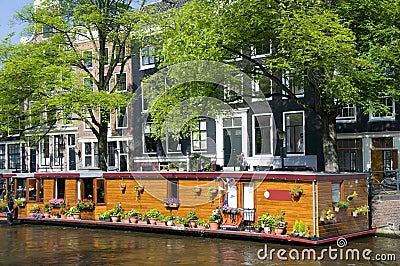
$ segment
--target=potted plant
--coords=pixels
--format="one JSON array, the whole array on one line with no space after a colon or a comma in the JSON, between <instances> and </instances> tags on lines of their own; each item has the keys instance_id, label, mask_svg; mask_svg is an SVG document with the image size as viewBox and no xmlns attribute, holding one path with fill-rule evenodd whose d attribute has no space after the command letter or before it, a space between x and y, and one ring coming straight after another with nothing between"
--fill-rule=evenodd
<instances>
[{"instance_id":1,"label":"potted plant","mask_svg":"<svg viewBox=\"0 0 400 266\"><path fill-rule=\"evenodd\" d=\"M353 211L357 214L361 214L366 215L368 212L368 206L366 205L362 206L361 206L355 209L357 210Z\"/></svg>"},{"instance_id":2,"label":"potted plant","mask_svg":"<svg viewBox=\"0 0 400 266\"><path fill-rule=\"evenodd\" d=\"M161 213L160 213L158 209L154 208L155 209L151 209L151 210L146 212L145 214L146 216L149 220L150 224L155 225L156 223L157 218L159 217Z\"/></svg>"},{"instance_id":3,"label":"potted plant","mask_svg":"<svg viewBox=\"0 0 400 266\"><path fill-rule=\"evenodd\" d=\"M170 209L174 209L172 208L176 209L180 207L180 199L178 198L172 197L168 197L170 198L167 198L163 200L164 206L165 208Z\"/></svg>"},{"instance_id":4,"label":"potted plant","mask_svg":"<svg viewBox=\"0 0 400 266\"><path fill-rule=\"evenodd\" d=\"M309 237L309 227L302 222L304 221L300 220L301 221L296 220L294 226L293 225L293 230L290 234L291 236L300 237Z\"/></svg>"},{"instance_id":5,"label":"potted plant","mask_svg":"<svg viewBox=\"0 0 400 266\"><path fill-rule=\"evenodd\" d=\"M29 210L30 212L30 216L33 217L38 213L39 213L40 209L39 205L37 204L35 204L31 206ZM8 206L6 205L5 205L6 207Z\"/></svg>"},{"instance_id":6,"label":"potted plant","mask_svg":"<svg viewBox=\"0 0 400 266\"><path fill-rule=\"evenodd\" d=\"M278 215L274 217L274 225L273 223L274 230L276 235L282 235L284 233L286 226L286 221L284 219L285 212L282 209L281 214L282 215Z\"/></svg>"},{"instance_id":7,"label":"potted plant","mask_svg":"<svg viewBox=\"0 0 400 266\"><path fill-rule=\"evenodd\" d=\"M110 213L111 212L107 210L107 211L98 214L99 221L107 222L111 222Z\"/></svg>"},{"instance_id":8,"label":"potted plant","mask_svg":"<svg viewBox=\"0 0 400 266\"><path fill-rule=\"evenodd\" d=\"M335 221L335 214L332 210L328 209L329 210L323 210L321 213L320 221L324 223L334 223Z\"/></svg>"},{"instance_id":9,"label":"potted plant","mask_svg":"<svg viewBox=\"0 0 400 266\"><path fill-rule=\"evenodd\" d=\"M93 211L95 207L95 203L91 200L87 199L81 199L77 201L77 207L78 207L80 211Z\"/></svg>"},{"instance_id":10,"label":"potted plant","mask_svg":"<svg viewBox=\"0 0 400 266\"><path fill-rule=\"evenodd\" d=\"M119 187L122 193L124 193L126 189L126 184L124 183L119 183Z\"/></svg>"},{"instance_id":11,"label":"potted plant","mask_svg":"<svg viewBox=\"0 0 400 266\"><path fill-rule=\"evenodd\" d=\"M335 211L338 212L342 209L347 209L349 205L349 202L345 201L340 201L336 203L335 206Z\"/></svg>"},{"instance_id":12,"label":"potted plant","mask_svg":"<svg viewBox=\"0 0 400 266\"><path fill-rule=\"evenodd\" d=\"M49 204L44 204L44 217L46 218L50 218L50 213L51 209Z\"/></svg>"},{"instance_id":13,"label":"potted plant","mask_svg":"<svg viewBox=\"0 0 400 266\"><path fill-rule=\"evenodd\" d=\"M59 213L54 211L50 213L50 217L53 218L58 218L59 217Z\"/></svg>"},{"instance_id":14,"label":"potted plant","mask_svg":"<svg viewBox=\"0 0 400 266\"><path fill-rule=\"evenodd\" d=\"M202 191L202 188L201 187L196 185L196 186L193 187L193 191L196 196L200 196Z\"/></svg>"},{"instance_id":15,"label":"potted plant","mask_svg":"<svg viewBox=\"0 0 400 266\"><path fill-rule=\"evenodd\" d=\"M298 201L302 195L303 193L303 189L299 186L295 187L293 187L290 191L291 196L292 194L292 198L294 201Z\"/></svg>"},{"instance_id":16,"label":"potted plant","mask_svg":"<svg viewBox=\"0 0 400 266\"><path fill-rule=\"evenodd\" d=\"M171 214L166 216L165 217L165 218L167 226L173 226L174 224L175 217Z\"/></svg>"},{"instance_id":17,"label":"potted plant","mask_svg":"<svg viewBox=\"0 0 400 266\"><path fill-rule=\"evenodd\" d=\"M178 171L179 169L179 165L177 163L171 162L168 164L168 170L171 171Z\"/></svg>"},{"instance_id":18,"label":"potted plant","mask_svg":"<svg viewBox=\"0 0 400 266\"><path fill-rule=\"evenodd\" d=\"M222 221L222 217L219 210L214 210L208 220L209 222L209 226L211 230L216 230L218 229L220 224Z\"/></svg>"},{"instance_id":19,"label":"potted plant","mask_svg":"<svg viewBox=\"0 0 400 266\"><path fill-rule=\"evenodd\" d=\"M138 218L141 213L135 209L131 209L128 213L128 215L130 218L130 222L132 223L136 223L138 222Z\"/></svg>"},{"instance_id":20,"label":"potted plant","mask_svg":"<svg viewBox=\"0 0 400 266\"><path fill-rule=\"evenodd\" d=\"M196 227L196 223L198 219L198 217L195 211L194 210L193 208L187 215L186 218L187 222L188 221L191 228L195 228Z\"/></svg>"},{"instance_id":21,"label":"potted plant","mask_svg":"<svg viewBox=\"0 0 400 266\"><path fill-rule=\"evenodd\" d=\"M112 222L118 222L120 221L120 217L123 212L121 207L120 205L116 205L109 211L110 213L110 217Z\"/></svg>"},{"instance_id":22,"label":"potted plant","mask_svg":"<svg viewBox=\"0 0 400 266\"><path fill-rule=\"evenodd\" d=\"M66 219L67 217L68 210L64 208L60 210L60 215L62 219Z\"/></svg>"},{"instance_id":23,"label":"potted plant","mask_svg":"<svg viewBox=\"0 0 400 266\"><path fill-rule=\"evenodd\" d=\"M206 221L199 219L198 221L197 219L196 225L197 223L197 227L198 229L202 229L206 228L207 225L208 227L208 223Z\"/></svg>"},{"instance_id":24,"label":"potted plant","mask_svg":"<svg viewBox=\"0 0 400 266\"><path fill-rule=\"evenodd\" d=\"M18 198L15 200L15 204L20 207L25 207L26 203L26 198Z\"/></svg>"},{"instance_id":25,"label":"potted plant","mask_svg":"<svg viewBox=\"0 0 400 266\"><path fill-rule=\"evenodd\" d=\"M218 189L215 187L214 186L210 186L208 189L207 193L210 199L212 200L216 197L218 193Z\"/></svg>"},{"instance_id":26,"label":"potted plant","mask_svg":"<svg viewBox=\"0 0 400 266\"><path fill-rule=\"evenodd\" d=\"M267 234L271 233L272 228L275 226L275 217L269 214L270 213L266 213L262 215L258 218L259 223L261 224L261 228L265 229L264 230L264 233L268 233Z\"/></svg>"},{"instance_id":27,"label":"potted plant","mask_svg":"<svg viewBox=\"0 0 400 266\"><path fill-rule=\"evenodd\" d=\"M65 204L65 202L63 198L53 198L49 200L49 205L50 203L51 207L56 208L60 208L64 206Z\"/></svg>"},{"instance_id":28,"label":"potted plant","mask_svg":"<svg viewBox=\"0 0 400 266\"><path fill-rule=\"evenodd\" d=\"M78 206L77 205L73 205L75 206L72 206L69 210L72 215L73 219L80 219L80 210Z\"/></svg>"},{"instance_id":29,"label":"potted plant","mask_svg":"<svg viewBox=\"0 0 400 266\"><path fill-rule=\"evenodd\" d=\"M141 198L141 196L144 192L144 186L140 184L139 184L135 186L134 189L136 193L136 199L138 202Z\"/></svg>"},{"instance_id":30,"label":"potted plant","mask_svg":"<svg viewBox=\"0 0 400 266\"><path fill-rule=\"evenodd\" d=\"M140 214L138 217L138 223L141 224L148 224L148 219L146 215L144 214Z\"/></svg>"},{"instance_id":31,"label":"potted plant","mask_svg":"<svg viewBox=\"0 0 400 266\"><path fill-rule=\"evenodd\" d=\"M176 216L174 222L176 227L181 227L181 228L185 226L186 221L185 218L178 216Z\"/></svg>"},{"instance_id":32,"label":"potted plant","mask_svg":"<svg viewBox=\"0 0 400 266\"><path fill-rule=\"evenodd\" d=\"M130 218L127 213L121 213L120 216L121 222L124 223L130 223Z\"/></svg>"}]
</instances>

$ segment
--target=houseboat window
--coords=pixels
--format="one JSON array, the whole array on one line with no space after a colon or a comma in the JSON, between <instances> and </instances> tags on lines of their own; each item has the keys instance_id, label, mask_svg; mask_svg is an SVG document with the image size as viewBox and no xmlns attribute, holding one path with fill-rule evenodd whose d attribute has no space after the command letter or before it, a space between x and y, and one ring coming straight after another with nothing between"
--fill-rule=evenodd
<instances>
[{"instance_id":1,"label":"houseboat window","mask_svg":"<svg viewBox=\"0 0 400 266\"><path fill-rule=\"evenodd\" d=\"M332 204L334 204L340 201L341 199L341 183L332 183Z\"/></svg>"},{"instance_id":2,"label":"houseboat window","mask_svg":"<svg viewBox=\"0 0 400 266\"><path fill-rule=\"evenodd\" d=\"M105 203L105 180L103 179L96 179L96 203L98 204Z\"/></svg>"},{"instance_id":3,"label":"houseboat window","mask_svg":"<svg viewBox=\"0 0 400 266\"><path fill-rule=\"evenodd\" d=\"M80 182L81 187L80 192L80 199L93 199L93 194L94 196L93 189L93 179L87 178L89 179L81 179Z\"/></svg>"},{"instance_id":4,"label":"houseboat window","mask_svg":"<svg viewBox=\"0 0 400 266\"><path fill-rule=\"evenodd\" d=\"M178 192L178 181L169 181L168 184L169 188L168 186L168 197L177 198L179 197Z\"/></svg>"},{"instance_id":5,"label":"houseboat window","mask_svg":"<svg viewBox=\"0 0 400 266\"><path fill-rule=\"evenodd\" d=\"M26 198L26 179L15 179L16 185L16 198Z\"/></svg>"},{"instance_id":6,"label":"houseboat window","mask_svg":"<svg viewBox=\"0 0 400 266\"><path fill-rule=\"evenodd\" d=\"M28 185L28 200L31 201L36 201L37 199L37 190L36 179L30 178L32 179L27 179Z\"/></svg>"},{"instance_id":7,"label":"houseboat window","mask_svg":"<svg viewBox=\"0 0 400 266\"><path fill-rule=\"evenodd\" d=\"M55 198L64 198L65 196L65 179L55 179Z\"/></svg>"},{"instance_id":8,"label":"houseboat window","mask_svg":"<svg viewBox=\"0 0 400 266\"><path fill-rule=\"evenodd\" d=\"M227 195L226 195L228 202L228 206L235 208L237 208L237 188L236 184L234 184L228 183L227 188Z\"/></svg>"},{"instance_id":9,"label":"houseboat window","mask_svg":"<svg viewBox=\"0 0 400 266\"><path fill-rule=\"evenodd\" d=\"M44 191L43 179L37 179L37 182L39 190L39 202L43 202L43 193L44 195L43 191Z\"/></svg>"}]
</instances>

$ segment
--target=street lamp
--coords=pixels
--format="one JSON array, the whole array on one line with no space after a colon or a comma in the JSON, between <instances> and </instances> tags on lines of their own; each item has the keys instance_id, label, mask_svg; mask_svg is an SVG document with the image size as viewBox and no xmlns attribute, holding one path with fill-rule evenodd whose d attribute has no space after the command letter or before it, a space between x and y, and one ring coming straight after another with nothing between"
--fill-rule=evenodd
<instances>
[{"instance_id":1,"label":"street lamp","mask_svg":"<svg viewBox=\"0 0 400 266\"><path fill-rule=\"evenodd\" d=\"M286 132L282 130L279 130L278 133L278 137L281 142L280 152L281 164L282 170L284 167L284 158L286 158L286 151L285 142Z\"/></svg>"}]
</instances>

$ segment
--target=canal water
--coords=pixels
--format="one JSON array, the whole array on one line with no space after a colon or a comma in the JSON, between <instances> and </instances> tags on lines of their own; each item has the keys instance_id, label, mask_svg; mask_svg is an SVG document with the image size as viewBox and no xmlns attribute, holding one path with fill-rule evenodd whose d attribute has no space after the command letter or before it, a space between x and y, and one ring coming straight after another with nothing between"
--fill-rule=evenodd
<instances>
[{"instance_id":1,"label":"canal water","mask_svg":"<svg viewBox=\"0 0 400 266\"><path fill-rule=\"evenodd\" d=\"M366 237L318 247L287 244L267 243L182 236L101 229L93 229L57 226L27 225L20 224L12 226L0 225L0 265L145 265L400 265L400 238ZM351 252L359 251L359 260L355 255L351 258ZM316 255L316 261L312 257L314 251ZM266 253L272 256L265 256Z\"/></svg>"}]
</instances>

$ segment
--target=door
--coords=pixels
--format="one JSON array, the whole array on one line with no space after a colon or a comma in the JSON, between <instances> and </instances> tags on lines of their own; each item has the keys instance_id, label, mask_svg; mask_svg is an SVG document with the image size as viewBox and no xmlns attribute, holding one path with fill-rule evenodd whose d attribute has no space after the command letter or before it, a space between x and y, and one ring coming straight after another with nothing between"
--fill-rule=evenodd
<instances>
[{"instance_id":1,"label":"door","mask_svg":"<svg viewBox=\"0 0 400 266\"><path fill-rule=\"evenodd\" d=\"M233 118L228 118L224 119L224 126L223 130L224 140L224 166L239 166L237 162L237 157L242 151L242 119L239 117L235 117Z\"/></svg>"},{"instance_id":2,"label":"door","mask_svg":"<svg viewBox=\"0 0 400 266\"><path fill-rule=\"evenodd\" d=\"M246 221L253 222L255 219L254 215L255 211L254 198L254 184L252 183L243 183L243 192L242 196L244 213L243 220Z\"/></svg>"}]
</instances>

